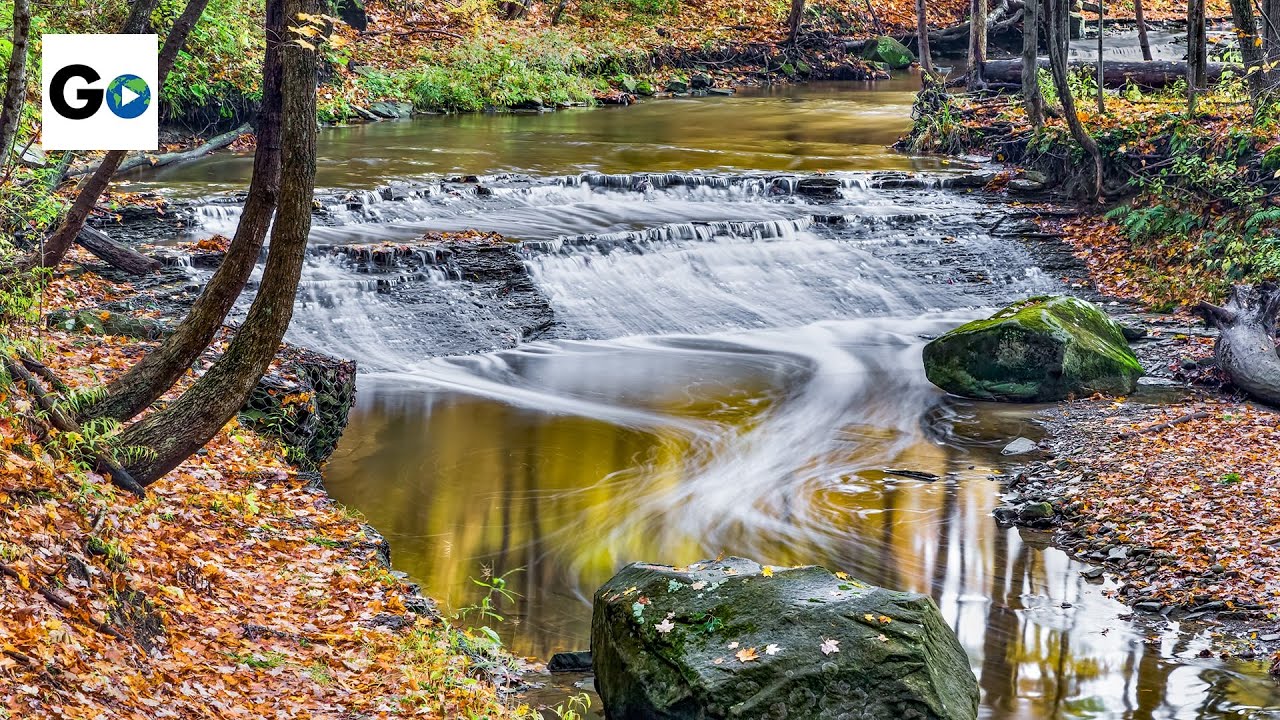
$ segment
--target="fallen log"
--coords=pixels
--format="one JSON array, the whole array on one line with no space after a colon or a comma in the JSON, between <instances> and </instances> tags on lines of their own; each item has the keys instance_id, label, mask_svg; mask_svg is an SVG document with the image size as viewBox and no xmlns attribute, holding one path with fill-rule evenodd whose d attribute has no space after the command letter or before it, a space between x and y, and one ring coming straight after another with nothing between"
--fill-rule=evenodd
<instances>
[{"instance_id":1,"label":"fallen log","mask_svg":"<svg viewBox=\"0 0 1280 720\"><path fill-rule=\"evenodd\" d=\"M138 154L124 160L116 171L117 175L130 170L142 167L154 168L200 158L226 146L252 131L252 124L245 123L235 129L212 138L197 147L188 150L156 155ZM95 172L99 164L95 164L73 170L64 176L68 178Z\"/></svg>"},{"instance_id":2,"label":"fallen log","mask_svg":"<svg viewBox=\"0 0 1280 720\"><path fill-rule=\"evenodd\" d=\"M1220 307L1202 301L1195 310L1209 325L1217 328L1220 333L1215 345L1217 364L1235 386L1255 400L1276 407L1280 407L1280 357L1277 352L1274 336L1277 312L1280 308L1280 289L1274 283L1265 283L1259 286L1239 285L1232 287L1227 303Z\"/></svg>"},{"instance_id":3,"label":"fallen log","mask_svg":"<svg viewBox=\"0 0 1280 720\"><path fill-rule=\"evenodd\" d=\"M1131 81L1134 85L1148 89L1159 89L1186 77L1186 63L1181 61L1121 62L1104 62L1104 86L1111 88L1121 88ZM983 66L983 76L989 83L1021 84L1022 60L988 60ZM1239 66L1221 63L1209 63L1206 69L1208 82L1218 82L1225 71L1230 70L1238 75L1242 72ZM1073 61L1069 64L1074 69L1096 69L1096 63L1087 61ZM1038 67L1049 70L1049 59L1042 58L1038 60Z\"/></svg>"},{"instance_id":4,"label":"fallen log","mask_svg":"<svg viewBox=\"0 0 1280 720\"><path fill-rule=\"evenodd\" d=\"M76 243L112 266L133 275L145 275L158 271L162 266L162 262L141 253L125 244L111 238L99 230L86 226L81 230L76 239Z\"/></svg>"}]
</instances>

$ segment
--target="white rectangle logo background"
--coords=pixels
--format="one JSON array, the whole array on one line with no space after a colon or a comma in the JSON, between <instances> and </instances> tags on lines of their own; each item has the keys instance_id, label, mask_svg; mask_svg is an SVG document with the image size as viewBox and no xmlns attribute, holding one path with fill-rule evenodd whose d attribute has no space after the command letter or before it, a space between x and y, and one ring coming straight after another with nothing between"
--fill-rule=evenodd
<instances>
[{"instance_id":1,"label":"white rectangle logo background","mask_svg":"<svg viewBox=\"0 0 1280 720\"><path fill-rule=\"evenodd\" d=\"M158 110L160 89L157 82L158 47L156 34L116 35L82 34L47 34L42 37L43 50L42 81L42 146L50 150L155 150L158 146ZM101 78L92 84L76 77L67 84L63 96L70 107L82 107L86 102L77 96L77 90L92 89L104 92L104 97L95 113L86 119L74 120L61 116L51 105L50 85L53 77L60 69L73 64L86 65L98 73ZM145 81L150 91L150 104L142 114L133 118L119 118L107 105L105 93L109 84L120 75L134 75Z\"/></svg>"}]
</instances>

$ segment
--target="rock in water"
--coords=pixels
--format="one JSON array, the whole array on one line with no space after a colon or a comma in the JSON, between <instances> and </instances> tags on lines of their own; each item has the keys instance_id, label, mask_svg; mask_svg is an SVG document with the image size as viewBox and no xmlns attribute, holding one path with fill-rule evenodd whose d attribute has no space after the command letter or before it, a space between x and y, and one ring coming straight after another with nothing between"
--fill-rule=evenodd
<instances>
[{"instance_id":1,"label":"rock in water","mask_svg":"<svg viewBox=\"0 0 1280 720\"><path fill-rule=\"evenodd\" d=\"M964 651L930 597L871 586L813 566L766 570L751 560L731 558L678 568L636 563L623 569L595 593L592 627L592 653L597 686L608 720L714 720L724 718L784 718L810 720L849 718L965 720L977 717L978 687Z\"/></svg>"},{"instance_id":2,"label":"rock in water","mask_svg":"<svg viewBox=\"0 0 1280 720\"><path fill-rule=\"evenodd\" d=\"M923 355L927 379L947 392L971 398L1015 402L1048 402L1100 393L1116 395L1131 394L1144 370L1126 342L1121 327L1096 306L1073 297L1035 297L1009 306L989 318L970 322L926 344Z\"/></svg>"},{"instance_id":3,"label":"rock in water","mask_svg":"<svg viewBox=\"0 0 1280 720\"><path fill-rule=\"evenodd\" d=\"M911 51L900 42L890 36L882 36L866 42L862 55L863 59L868 60L882 62L894 69L903 69L909 67L915 58Z\"/></svg>"}]
</instances>

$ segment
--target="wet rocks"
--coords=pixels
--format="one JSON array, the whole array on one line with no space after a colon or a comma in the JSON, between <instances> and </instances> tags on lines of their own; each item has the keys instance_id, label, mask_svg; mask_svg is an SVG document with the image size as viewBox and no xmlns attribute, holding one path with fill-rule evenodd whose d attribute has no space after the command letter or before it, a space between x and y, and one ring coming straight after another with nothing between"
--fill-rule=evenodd
<instances>
[{"instance_id":1,"label":"wet rocks","mask_svg":"<svg viewBox=\"0 0 1280 720\"><path fill-rule=\"evenodd\" d=\"M590 672L592 668L592 655L590 651L559 652L553 655L547 665L548 672Z\"/></svg>"},{"instance_id":2,"label":"wet rocks","mask_svg":"<svg viewBox=\"0 0 1280 720\"><path fill-rule=\"evenodd\" d=\"M883 36L867 41L863 48L862 59L871 61L882 62L894 69L903 69L909 67L915 58L911 51L900 42L889 36Z\"/></svg>"},{"instance_id":3,"label":"wet rocks","mask_svg":"<svg viewBox=\"0 0 1280 720\"><path fill-rule=\"evenodd\" d=\"M1009 443L1001 450L1001 454L1007 456L1028 454L1035 451L1039 448L1034 441L1024 437L1019 437Z\"/></svg>"},{"instance_id":4,"label":"wet rocks","mask_svg":"<svg viewBox=\"0 0 1280 720\"><path fill-rule=\"evenodd\" d=\"M1071 296L1035 297L1009 306L989 318L968 323L930 342L922 352L927 376L932 383L953 394L980 399L1013 402L1049 402L1101 393L1116 395L1131 394L1144 370L1126 342L1120 326L1094 305Z\"/></svg>"},{"instance_id":5,"label":"wet rocks","mask_svg":"<svg viewBox=\"0 0 1280 720\"><path fill-rule=\"evenodd\" d=\"M678 568L640 563L627 566L597 591L594 601L592 651L597 687L610 720L694 720L737 717L975 719L979 690L964 651L931 599L919 594L892 591L844 578L815 566L768 570L747 559L730 558Z\"/></svg>"},{"instance_id":6,"label":"wet rocks","mask_svg":"<svg viewBox=\"0 0 1280 720\"><path fill-rule=\"evenodd\" d=\"M812 198L826 200L838 199L840 195L841 182L836 178L816 176L803 178L796 183L795 190L797 194Z\"/></svg>"}]
</instances>

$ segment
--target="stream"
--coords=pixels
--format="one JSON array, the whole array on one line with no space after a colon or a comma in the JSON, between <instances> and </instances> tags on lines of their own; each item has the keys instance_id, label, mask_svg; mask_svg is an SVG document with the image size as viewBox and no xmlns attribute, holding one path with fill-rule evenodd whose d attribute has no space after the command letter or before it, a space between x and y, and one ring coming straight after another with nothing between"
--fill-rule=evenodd
<instances>
[{"instance_id":1,"label":"stream","mask_svg":"<svg viewBox=\"0 0 1280 720\"><path fill-rule=\"evenodd\" d=\"M980 680L983 718L1280 718L1280 695L1262 664L1198 658L1211 629L1134 618L1041 533L997 527L990 510L1001 502L999 477L1016 463L999 451L1016 436L1038 437L1037 408L975 403L946 397L926 381L919 356L926 339L1016 298L1063 288L1056 273L1041 269L1035 248L998 231L1008 210L991 197L943 187L959 170L942 159L901 156L885 148L907 129L916 80L908 77L876 85L828 84L746 91L734 96L645 101L635 107L423 118L323 131L317 185L350 194L313 233L313 246L411 240L428 230L490 229L520 242L528 277L554 313L554 322L523 343L495 318L474 312L476 297L441 273L424 273L414 300L376 291L369 277L322 254L308 261L290 339L361 363L357 408L324 477L332 496L363 513L391 541L393 564L450 610L478 604L485 591L472 580L503 576L519 598L497 604L506 621L492 625L517 653L541 657L589 646L592 591L632 560L682 565L725 552L776 565L817 563L877 584L931 594L960 639ZM196 199L245 188L250 156L220 155L134 177L129 187ZM456 193L443 186L404 196L374 190L392 183L426 183L455 174L477 175L487 194ZM820 170L839 180L838 196L819 203L785 189ZM202 208L203 232L234 230L235 208L211 201ZM938 476L931 482L885 472L903 468Z\"/></svg>"}]
</instances>

